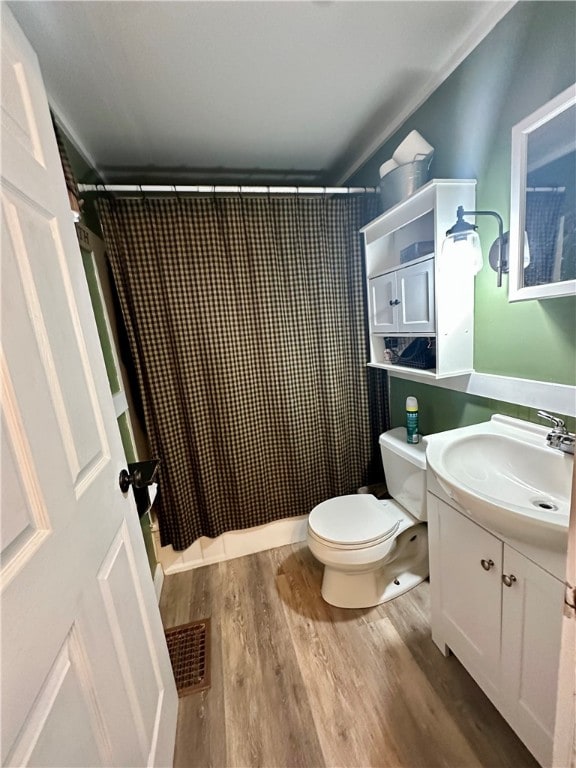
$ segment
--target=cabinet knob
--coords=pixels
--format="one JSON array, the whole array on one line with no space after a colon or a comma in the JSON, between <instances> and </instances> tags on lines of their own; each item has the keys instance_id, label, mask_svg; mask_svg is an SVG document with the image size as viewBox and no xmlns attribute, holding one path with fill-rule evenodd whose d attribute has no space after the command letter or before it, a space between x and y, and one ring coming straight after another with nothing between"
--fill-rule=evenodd
<instances>
[{"instance_id":1,"label":"cabinet knob","mask_svg":"<svg viewBox=\"0 0 576 768\"><path fill-rule=\"evenodd\" d=\"M482 568L486 571L489 571L494 565L494 561L491 559L487 560L485 559L481 559L481 564Z\"/></svg>"},{"instance_id":2,"label":"cabinet knob","mask_svg":"<svg viewBox=\"0 0 576 768\"><path fill-rule=\"evenodd\" d=\"M396 299L394 300L390 300L389 303L390 306L396 306L400 304L400 300Z\"/></svg>"},{"instance_id":3,"label":"cabinet knob","mask_svg":"<svg viewBox=\"0 0 576 768\"><path fill-rule=\"evenodd\" d=\"M503 574L502 576L502 580L504 584L508 587L511 587L517 580L514 574L507 575L507 574Z\"/></svg>"}]
</instances>

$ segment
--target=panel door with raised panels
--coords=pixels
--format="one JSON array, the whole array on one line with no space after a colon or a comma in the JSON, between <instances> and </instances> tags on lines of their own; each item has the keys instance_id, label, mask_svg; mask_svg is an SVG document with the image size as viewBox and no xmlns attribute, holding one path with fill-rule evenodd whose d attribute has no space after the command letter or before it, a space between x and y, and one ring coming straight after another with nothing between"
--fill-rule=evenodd
<instances>
[{"instance_id":1,"label":"panel door with raised panels","mask_svg":"<svg viewBox=\"0 0 576 768\"><path fill-rule=\"evenodd\" d=\"M433 638L443 651L449 647L478 683L493 700L497 700L500 684L501 567L502 561L502 543L470 520L440 500L428 494L429 503L428 508L431 540L434 544L434 552L431 546L431 586L433 593L433 607L432 620Z\"/></svg>"},{"instance_id":2,"label":"panel door with raised panels","mask_svg":"<svg viewBox=\"0 0 576 768\"><path fill-rule=\"evenodd\" d=\"M398 331L408 334L413 333L433 333L435 329L434 284L434 259L405 267L397 272L398 312Z\"/></svg>"},{"instance_id":3,"label":"panel door with raised panels","mask_svg":"<svg viewBox=\"0 0 576 768\"><path fill-rule=\"evenodd\" d=\"M369 282L370 327L372 332L378 333L397 332L397 308L399 301L397 294L396 272L392 272L372 279Z\"/></svg>"},{"instance_id":4,"label":"panel door with raised panels","mask_svg":"<svg viewBox=\"0 0 576 768\"><path fill-rule=\"evenodd\" d=\"M134 501L119 491L118 474L125 463L49 113L37 59L7 7L2 8L2 348L0 358L2 393L2 505L0 585L1 595L1 760L3 765L70 766L137 766L171 764L177 707L177 697Z\"/></svg>"},{"instance_id":5,"label":"panel door with raised panels","mask_svg":"<svg viewBox=\"0 0 576 768\"><path fill-rule=\"evenodd\" d=\"M504 547L502 630L502 698L503 714L543 766L551 766L560 653L562 611L565 585L530 560L509 547Z\"/></svg>"}]
</instances>

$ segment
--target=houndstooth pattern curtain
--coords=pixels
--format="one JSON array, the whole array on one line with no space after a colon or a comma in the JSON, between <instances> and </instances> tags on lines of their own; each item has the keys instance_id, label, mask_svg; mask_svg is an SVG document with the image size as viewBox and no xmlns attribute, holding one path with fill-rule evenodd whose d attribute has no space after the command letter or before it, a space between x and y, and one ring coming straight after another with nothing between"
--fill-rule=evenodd
<instances>
[{"instance_id":1,"label":"houndstooth pattern curtain","mask_svg":"<svg viewBox=\"0 0 576 768\"><path fill-rule=\"evenodd\" d=\"M359 228L379 212L375 194L332 199L235 197L100 200L99 212L136 371L152 455L161 458L158 513L162 543L181 551L202 535L211 536L309 512L314 505L331 496L355 492L378 464L376 433L387 427L385 381L366 369L362 264ZM368 387L374 394L369 407Z\"/></svg>"}]
</instances>

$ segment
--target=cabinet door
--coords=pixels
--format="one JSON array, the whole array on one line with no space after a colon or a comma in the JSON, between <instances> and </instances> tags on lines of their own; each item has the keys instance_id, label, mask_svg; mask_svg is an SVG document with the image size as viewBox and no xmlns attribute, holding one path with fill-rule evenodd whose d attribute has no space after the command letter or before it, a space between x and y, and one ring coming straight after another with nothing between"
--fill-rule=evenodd
<instances>
[{"instance_id":1,"label":"cabinet door","mask_svg":"<svg viewBox=\"0 0 576 768\"><path fill-rule=\"evenodd\" d=\"M551 765L560 649L564 588L561 582L519 553L505 545L502 594L503 603L502 622L502 713L543 766Z\"/></svg>"},{"instance_id":2,"label":"cabinet door","mask_svg":"<svg viewBox=\"0 0 576 768\"><path fill-rule=\"evenodd\" d=\"M499 680L502 542L440 500L436 500L436 504L429 511L429 524L431 528L431 540L436 551L431 554L431 587L433 594L433 607L432 624L434 640L444 651L443 644L451 650L492 700L498 701ZM439 567L432 568L433 561Z\"/></svg>"},{"instance_id":3,"label":"cabinet door","mask_svg":"<svg viewBox=\"0 0 576 768\"><path fill-rule=\"evenodd\" d=\"M398 306L398 331L407 333L422 332L434 333L435 329L434 292L434 259L426 261L405 267L397 272L397 283L398 297L400 302Z\"/></svg>"},{"instance_id":4,"label":"cabinet door","mask_svg":"<svg viewBox=\"0 0 576 768\"><path fill-rule=\"evenodd\" d=\"M371 331L378 333L394 332L397 331L397 307L399 302L397 294L396 283L396 272L392 272L369 280L370 292L369 300L370 306L370 325Z\"/></svg>"}]
</instances>

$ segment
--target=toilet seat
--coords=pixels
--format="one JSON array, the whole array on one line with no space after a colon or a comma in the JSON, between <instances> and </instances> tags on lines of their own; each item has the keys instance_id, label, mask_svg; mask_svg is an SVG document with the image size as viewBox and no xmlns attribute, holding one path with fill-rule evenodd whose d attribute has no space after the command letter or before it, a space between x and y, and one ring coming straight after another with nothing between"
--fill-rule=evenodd
<instances>
[{"instance_id":1,"label":"toilet seat","mask_svg":"<svg viewBox=\"0 0 576 768\"><path fill-rule=\"evenodd\" d=\"M394 505L377 501L374 496L367 494L356 494L332 498L316 506L310 513L308 523L310 536L333 549L358 549L375 546L396 535L401 522Z\"/></svg>"}]
</instances>

